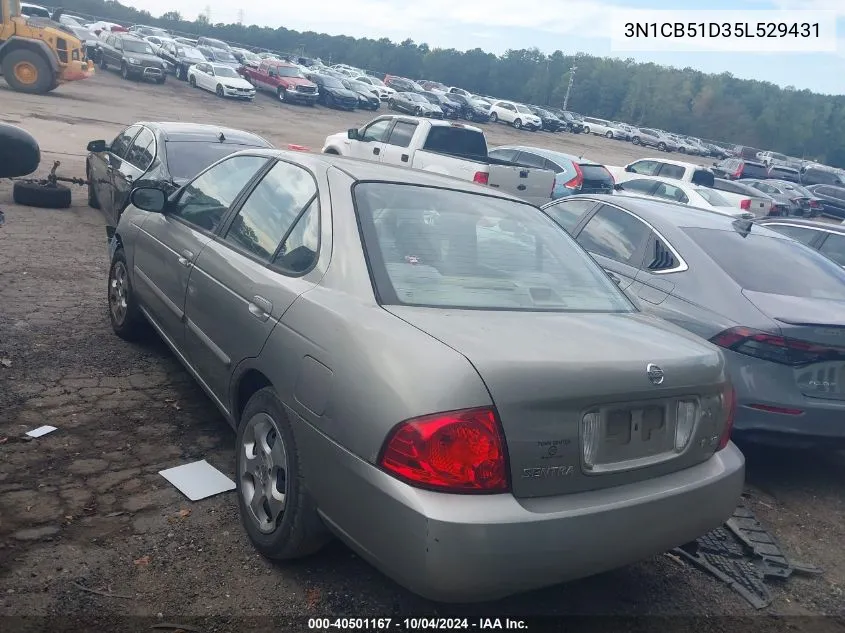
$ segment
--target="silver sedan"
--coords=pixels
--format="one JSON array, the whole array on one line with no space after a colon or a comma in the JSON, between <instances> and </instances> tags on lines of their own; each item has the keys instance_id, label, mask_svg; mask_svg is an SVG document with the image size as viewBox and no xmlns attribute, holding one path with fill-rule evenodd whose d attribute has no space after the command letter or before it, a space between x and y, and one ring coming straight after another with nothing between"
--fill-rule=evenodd
<instances>
[{"instance_id":1,"label":"silver sedan","mask_svg":"<svg viewBox=\"0 0 845 633\"><path fill-rule=\"evenodd\" d=\"M596 573L636 561L694 539L730 517L743 487L744 457L729 440L734 400L722 353L713 345L637 309L580 246L534 207L481 186L431 174L330 156L252 149L222 159L170 197L154 188L136 188L111 243L109 302L112 325L119 337L134 339L150 324L191 372L237 432L236 478L242 523L257 551L272 559L291 559L314 553L333 534L397 582L430 599L453 602L491 599Z\"/></svg>"}]
</instances>

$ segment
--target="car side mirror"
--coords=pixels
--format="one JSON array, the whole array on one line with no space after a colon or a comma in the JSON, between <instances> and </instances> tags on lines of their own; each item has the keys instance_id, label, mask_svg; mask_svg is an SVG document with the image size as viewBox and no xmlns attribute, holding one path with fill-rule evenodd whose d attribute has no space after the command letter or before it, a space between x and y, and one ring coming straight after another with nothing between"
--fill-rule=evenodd
<instances>
[{"instance_id":1,"label":"car side mirror","mask_svg":"<svg viewBox=\"0 0 845 633\"><path fill-rule=\"evenodd\" d=\"M353 128L349 129L347 134L349 140L362 140L360 136L359 131L357 128Z\"/></svg>"},{"instance_id":2,"label":"car side mirror","mask_svg":"<svg viewBox=\"0 0 845 633\"><path fill-rule=\"evenodd\" d=\"M634 169L633 168L631 165L629 165L625 167L624 171L630 173L634 173Z\"/></svg>"},{"instance_id":3,"label":"car side mirror","mask_svg":"<svg viewBox=\"0 0 845 633\"><path fill-rule=\"evenodd\" d=\"M167 203L167 196L165 192L160 189L148 187L140 187L133 190L130 196L130 201L132 205L141 210L156 213L163 213Z\"/></svg>"},{"instance_id":4,"label":"car side mirror","mask_svg":"<svg viewBox=\"0 0 845 633\"><path fill-rule=\"evenodd\" d=\"M96 140L88 143L87 147L87 151L95 153L99 153L104 152L108 150L108 146L105 140Z\"/></svg>"},{"instance_id":5,"label":"car side mirror","mask_svg":"<svg viewBox=\"0 0 845 633\"><path fill-rule=\"evenodd\" d=\"M613 189L616 191L622 191L623 189L623 185L620 183L615 183Z\"/></svg>"}]
</instances>

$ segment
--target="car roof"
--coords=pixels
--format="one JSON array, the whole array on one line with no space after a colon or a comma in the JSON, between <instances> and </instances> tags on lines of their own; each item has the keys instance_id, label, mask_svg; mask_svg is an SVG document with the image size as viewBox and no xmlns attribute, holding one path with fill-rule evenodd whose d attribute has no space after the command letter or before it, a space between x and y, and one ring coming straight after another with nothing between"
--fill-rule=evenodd
<instances>
[{"instance_id":1,"label":"car roof","mask_svg":"<svg viewBox=\"0 0 845 633\"><path fill-rule=\"evenodd\" d=\"M723 230L733 230L733 224L737 218L708 210L651 198L629 196L622 194L588 194L572 196L562 199L563 201L584 198L621 207L630 211L653 225L666 225L667 221L671 226L679 228L697 228Z\"/></svg>"},{"instance_id":2,"label":"car roof","mask_svg":"<svg viewBox=\"0 0 845 633\"><path fill-rule=\"evenodd\" d=\"M765 225L770 224L787 224L799 226L833 232L845 235L845 226L816 220L809 220L801 218L788 218L784 217L780 218L774 217L772 218L763 218L757 221L761 224Z\"/></svg>"},{"instance_id":3,"label":"car roof","mask_svg":"<svg viewBox=\"0 0 845 633\"><path fill-rule=\"evenodd\" d=\"M548 160L552 161L564 159L578 164L601 165L601 163L589 159L547 149L535 147L515 145L498 146L492 149L506 149L520 151L530 152Z\"/></svg>"},{"instance_id":4,"label":"car roof","mask_svg":"<svg viewBox=\"0 0 845 633\"><path fill-rule=\"evenodd\" d=\"M234 143L254 144L260 142L272 147L269 142L254 133L222 126L185 122L149 121L138 121L137 125L143 125L162 134L165 141L177 142L188 141L198 141L218 138L221 132L227 141Z\"/></svg>"},{"instance_id":5,"label":"car roof","mask_svg":"<svg viewBox=\"0 0 845 633\"><path fill-rule=\"evenodd\" d=\"M463 192L480 194L502 199L529 204L520 198L462 179L423 170L410 170L406 167L376 163L371 161L328 154L291 151L276 149L249 150L249 152L282 159L289 159L293 162L312 168L326 168L335 167L356 181L377 181L449 189Z\"/></svg>"},{"instance_id":6,"label":"car roof","mask_svg":"<svg viewBox=\"0 0 845 633\"><path fill-rule=\"evenodd\" d=\"M645 157L632 162L631 164L642 161L656 161L671 165L694 169L707 170L707 167L686 161L682 161L664 158L662 157Z\"/></svg>"},{"instance_id":7,"label":"car roof","mask_svg":"<svg viewBox=\"0 0 845 633\"><path fill-rule=\"evenodd\" d=\"M695 183L674 178L633 174L631 178L620 183L624 187L625 182L628 182L636 180L650 180L670 184L682 189L687 189L695 191L706 189L712 189Z\"/></svg>"}]
</instances>

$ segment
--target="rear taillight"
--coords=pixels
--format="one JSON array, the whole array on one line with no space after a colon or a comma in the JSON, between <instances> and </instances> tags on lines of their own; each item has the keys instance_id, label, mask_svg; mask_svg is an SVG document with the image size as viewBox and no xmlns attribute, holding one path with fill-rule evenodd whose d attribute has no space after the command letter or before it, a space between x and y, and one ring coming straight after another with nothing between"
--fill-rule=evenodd
<instances>
[{"instance_id":1,"label":"rear taillight","mask_svg":"<svg viewBox=\"0 0 845 633\"><path fill-rule=\"evenodd\" d=\"M740 164L733 176L734 179L738 179L741 177L743 170L744 165Z\"/></svg>"},{"instance_id":2,"label":"rear taillight","mask_svg":"<svg viewBox=\"0 0 845 633\"><path fill-rule=\"evenodd\" d=\"M387 472L413 486L452 493L503 493L509 491L508 464L504 438L494 408L478 408L437 414L413 419L400 423L388 436L379 459L379 466Z\"/></svg>"},{"instance_id":3,"label":"rear taillight","mask_svg":"<svg viewBox=\"0 0 845 633\"><path fill-rule=\"evenodd\" d=\"M473 182L475 183L487 185L489 181L489 174L486 172L479 171L474 173Z\"/></svg>"},{"instance_id":4,"label":"rear taillight","mask_svg":"<svg viewBox=\"0 0 845 633\"><path fill-rule=\"evenodd\" d=\"M564 184L565 187L570 189L577 190L582 186L583 182L583 174L578 164L576 163L572 163L575 169L576 175L570 180Z\"/></svg>"},{"instance_id":5,"label":"rear taillight","mask_svg":"<svg viewBox=\"0 0 845 633\"><path fill-rule=\"evenodd\" d=\"M725 420L723 428L716 451L726 448L730 440L733 427L736 409L736 396L734 388L731 384L727 384L721 395L721 402Z\"/></svg>"},{"instance_id":6,"label":"rear taillight","mask_svg":"<svg viewBox=\"0 0 845 633\"><path fill-rule=\"evenodd\" d=\"M810 200L808 205L812 208L821 208L822 205L821 205L820 201L816 200Z\"/></svg>"},{"instance_id":7,"label":"rear taillight","mask_svg":"<svg viewBox=\"0 0 845 633\"><path fill-rule=\"evenodd\" d=\"M740 209L747 210L749 210L751 206L751 200L749 199L742 199L740 203Z\"/></svg>"},{"instance_id":8,"label":"rear taillight","mask_svg":"<svg viewBox=\"0 0 845 633\"><path fill-rule=\"evenodd\" d=\"M806 341L791 339L744 327L736 327L724 331L710 339L712 343L729 350L745 355L780 364L799 367L815 363L845 359L845 348L839 348L814 344Z\"/></svg>"}]
</instances>

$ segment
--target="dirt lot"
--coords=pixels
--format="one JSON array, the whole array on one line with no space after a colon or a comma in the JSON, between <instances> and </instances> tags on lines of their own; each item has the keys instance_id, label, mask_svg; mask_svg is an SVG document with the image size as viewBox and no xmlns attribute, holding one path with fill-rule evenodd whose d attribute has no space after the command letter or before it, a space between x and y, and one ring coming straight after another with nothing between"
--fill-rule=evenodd
<instances>
[{"instance_id":1,"label":"dirt lot","mask_svg":"<svg viewBox=\"0 0 845 633\"><path fill-rule=\"evenodd\" d=\"M305 616L389 617L462 613L488 616L549 614L746 616L757 613L732 591L701 572L664 555L605 575L487 605L443 607L426 602L397 587L338 543L310 560L287 566L272 565L255 554L240 527L233 493L190 504L156 472L194 459L205 459L229 475L233 474L233 434L207 398L160 342L131 346L112 335L105 310L106 244L101 215L85 206L85 191L77 187L72 210L48 211L11 205L11 186L2 183L0 197L8 221L0 231L0 362L0 396L0 616L55 617L50 630L81 630L96 620L96 631L149 630L150 623L186 622L206 617L203 631L272 630L270 617L278 618L274 630L306 630ZM262 95L252 104L226 102L171 80L163 87L122 82L115 74L100 75L90 81L67 86L46 97L19 95L0 86L0 120L24 126L42 143L44 167L59 159L65 175L84 177L84 148L89 139L112 139L123 126L143 119L215 122L258 132L279 145L298 142L319 150L325 135L366 122L368 115L282 105ZM842 454L748 450L749 500L756 513L796 559L825 569L820 578L795 577L774 589L776 600L764 613L775 617L753 619L755 629L785 630L799 622L786 616L845 614L845 459ZM502 126L487 126L491 144L519 142L559 149L618 166L647 154L632 145L594 137L518 132ZM697 620L689 625L697 630L737 630L737 619ZM25 621L0 618L5 630L41 630L47 620ZM60 427L55 433L28 442L22 433L44 423Z\"/></svg>"}]
</instances>

